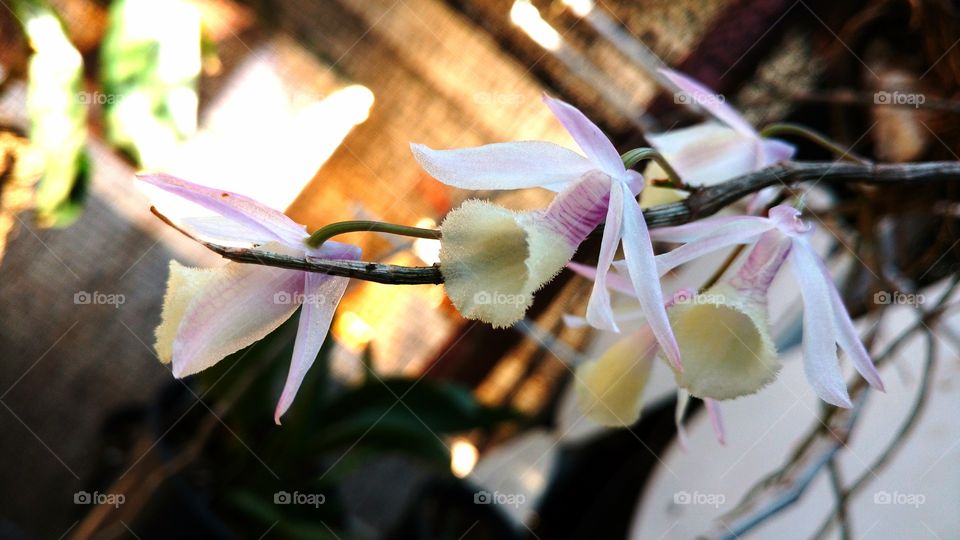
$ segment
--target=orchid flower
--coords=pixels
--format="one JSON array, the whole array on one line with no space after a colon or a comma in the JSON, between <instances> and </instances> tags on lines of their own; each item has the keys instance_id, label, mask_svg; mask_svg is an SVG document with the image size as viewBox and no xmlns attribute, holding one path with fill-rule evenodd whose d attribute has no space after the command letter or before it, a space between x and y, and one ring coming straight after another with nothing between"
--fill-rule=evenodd
<instances>
[{"instance_id":1,"label":"orchid flower","mask_svg":"<svg viewBox=\"0 0 960 540\"><path fill-rule=\"evenodd\" d=\"M777 139L763 137L733 108L715 93L698 82L682 74L666 69L659 71L686 95L688 100L701 106L715 120L663 133L646 135L646 139L670 164L686 184L696 187L714 185L738 176L762 169L780 161L791 159L797 150L794 146ZM768 188L751 201L751 209L758 209L771 199L777 188ZM652 161L643 173L646 178L661 178L666 176L663 170Z\"/></svg>"},{"instance_id":2,"label":"orchid flower","mask_svg":"<svg viewBox=\"0 0 960 540\"><path fill-rule=\"evenodd\" d=\"M644 188L643 177L637 172L626 169L618 152L602 131L580 111L567 103L544 96L545 103L578 144L585 156L555 144L541 141L524 141L492 144L479 147L445 150L434 150L419 144L410 145L414 157L427 172L443 183L465 189L512 189L540 187L558 191L580 183L601 181L606 185L605 222L596 281L587 307L587 319L592 326L619 332L610 304L610 296L606 286L607 275L621 239L629 275L640 304L646 314L653 333L675 367L680 365L679 349L669 324L653 257L654 253L641 209L634 196ZM588 199L579 204L570 204L571 209L583 208L569 218L585 224L595 218L595 201Z\"/></svg>"},{"instance_id":3,"label":"orchid flower","mask_svg":"<svg viewBox=\"0 0 960 540\"><path fill-rule=\"evenodd\" d=\"M290 317L302 305L297 336L288 376L274 414L277 425L294 399L306 373L312 365L327 335L334 312L348 284L348 278L266 266L229 262L220 267L209 269L186 268L172 260L160 324L156 331L156 350L162 363L171 363L174 376L181 378L213 366L226 356L263 338ZM139 179L215 212L220 216L184 219L182 224L190 233L218 243L255 245L290 256L358 260L361 251L355 246L328 241L318 248L308 247L306 228L279 212L243 195L199 185L164 174L142 174Z\"/></svg>"},{"instance_id":4,"label":"orchid flower","mask_svg":"<svg viewBox=\"0 0 960 540\"><path fill-rule=\"evenodd\" d=\"M575 372L575 387L579 408L587 417L600 424L610 427L622 427L632 425L640 418L644 391L652 369L654 360L660 352L660 348L647 324L642 324L638 330L623 336L597 358L581 364ZM675 417L679 442L686 449L686 436L682 424L683 417L689 401L689 395L685 389L678 388L677 411ZM718 405L711 398L706 398L707 411L718 441L724 443L725 435ZM610 273L608 283L609 289L634 297L632 282L617 273ZM590 279L595 279L597 269L578 263L571 263L567 266L579 274ZM682 289L673 295L664 305L668 309L676 303L692 296L693 289ZM564 321L570 327L583 327L586 323L586 319L565 314ZM619 323L638 318L634 312L616 316Z\"/></svg>"},{"instance_id":5,"label":"orchid flower","mask_svg":"<svg viewBox=\"0 0 960 540\"><path fill-rule=\"evenodd\" d=\"M802 348L806 376L817 395L826 402L843 407L852 406L839 366L837 345L848 355L857 371L874 387L883 390L882 381L857 332L828 270L811 245L812 226L801 221L799 210L782 204L770 210L769 217L749 216L715 217L680 226L656 229L652 235L656 240L685 243L677 249L657 257L658 272L662 275L679 265L711 252L737 244L752 244L751 250L736 275L719 283L704 294L700 301L678 304L671 309L670 315L684 358L684 371L676 373L678 383L696 396L726 399L754 392L774 378L779 367L766 321L767 289L786 262L797 281L804 307Z\"/></svg>"}]
</instances>

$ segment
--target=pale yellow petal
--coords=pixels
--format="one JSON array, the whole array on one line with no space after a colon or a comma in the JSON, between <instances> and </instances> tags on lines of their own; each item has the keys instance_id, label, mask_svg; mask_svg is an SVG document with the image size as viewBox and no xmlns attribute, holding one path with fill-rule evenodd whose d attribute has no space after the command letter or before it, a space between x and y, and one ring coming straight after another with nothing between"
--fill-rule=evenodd
<instances>
[{"instance_id":1,"label":"pale yellow petal","mask_svg":"<svg viewBox=\"0 0 960 540\"><path fill-rule=\"evenodd\" d=\"M441 226L442 235L440 257L447 295L461 314L466 318L484 321L496 327L507 327L521 319L532 303L534 293L557 274L572 257L574 250L563 237L540 224L534 216L511 211L484 201L471 200L449 213Z\"/></svg>"},{"instance_id":2,"label":"pale yellow petal","mask_svg":"<svg viewBox=\"0 0 960 540\"><path fill-rule=\"evenodd\" d=\"M598 359L584 363L577 369L575 386L580 410L595 422L611 427L631 425L639 419L641 413L643 390L648 380L656 347L656 342L647 328L640 332L631 334L619 340Z\"/></svg>"},{"instance_id":3,"label":"pale yellow petal","mask_svg":"<svg viewBox=\"0 0 960 540\"><path fill-rule=\"evenodd\" d=\"M780 367L775 346L769 334L766 305L747 297L728 285L721 284L670 309L669 313L683 360L683 372L674 371L678 386L687 389L691 395L702 398L730 399L756 392L774 380Z\"/></svg>"}]
</instances>

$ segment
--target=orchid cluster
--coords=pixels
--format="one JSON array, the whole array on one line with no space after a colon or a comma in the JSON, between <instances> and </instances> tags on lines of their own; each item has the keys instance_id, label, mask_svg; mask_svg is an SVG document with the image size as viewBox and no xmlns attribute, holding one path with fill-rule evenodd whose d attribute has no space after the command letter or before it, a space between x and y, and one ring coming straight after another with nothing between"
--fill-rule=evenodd
<instances>
[{"instance_id":1,"label":"orchid cluster","mask_svg":"<svg viewBox=\"0 0 960 540\"><path fill-rule=\"evenodd\" d=\"M580 110L547 96L544 102L582 150L582 154L546 141L505 142L470 148L439 150L412 143L413 158L434 178L453 187L476 190L547 189L558 193L547 208L517 213L483 200L468 200L448 214L440 226L440 268L449 300L463 316L504 328L522 320L536 292L566 267L594 281L584 317L567 316L567 323L620 333L620 322L641 317L645 321L639 331L626 334L602 355L576 369L577 396L586 415L606 426L630 425L639 418L643 391L655 360L662 357L673 372L679 392L678 423L690 395L704 399L719 438L724 437L717 402L755 393L775 379L781 364L769 329L767 292L773 279L787 266L797 282L804 304L803 358L807 378L819 397L833 406L851 406L838 361L837 345L847 354L857 371L872 385L882 389L882 382L858 335L830 275L809 241L813 227L800 220L800 211L788 205L775 206L761 216L778 192L769 188L751 197L745 215L714 217L683 225L648 231L641 204L648 206L646 179L668 174L661 165L650 164L643 175L629 168L608 138ZM348 278L283 268L230 262L216 269L191 269L172 262L155 350L177 377L193 374L264 337L303 306L288 378L275 412L276 422L287 411L325 338ZM663 74L712 116L709 122L647 138L682 184L693 187L715 184L793 157L796 148L782 141L762 137L742 116L696 81L667 70ZM301 259L359 260L358 247L324 239L318 246L303 227L282 214L242 195L201 186L163 174L146 174L139 178L216 212L221 217L186 219L180 226L190 234L211 242L249 245ZM660 278L682 264L736 244L749 247L739 266L698 295L696 287L685 288L665 300ZM603 229L596 267L570 262L581 244L601 224ZM612 309L611 290L637 301L637 309L624 315ZM671 251L655 256L652 240L680 245ZM291 301L276 302L280 293Z\"/></svg>"}]
</instances>

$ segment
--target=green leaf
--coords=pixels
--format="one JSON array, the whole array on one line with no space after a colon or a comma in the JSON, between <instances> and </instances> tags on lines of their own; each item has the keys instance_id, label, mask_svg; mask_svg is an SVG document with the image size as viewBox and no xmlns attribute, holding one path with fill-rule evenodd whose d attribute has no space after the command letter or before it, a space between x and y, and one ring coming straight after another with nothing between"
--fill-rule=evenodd
<instances>
[{"instance_id":1,"label":"green leaf","mask_svg":"<svg viewBox=\"0 0 960 540\"><path fill-rule=\"evenodd\" d=\"M29 135L31 142L44 159L44 173L38 185L36 205L38 223L44 226L67 226L80 214L89 178L89 162L84 149L87 137L85 95L81 93L83 78L83 59L70 42L56 13L43 0L20 0L15 4L18 17L33 50L28 69L27 110L30 123Z\"/></svg>"},{"instance_id":2,"label":"green leaf","mask_svg":"<svg viewBox=\"0 0 960 540\"><path fill-rule=\"evenodd\" d=\"M180 140L196 131L197 87L201 64L200 14L194 6L182 0L117 0L110 7L108 29L101 48L103 98L108 139L147 167L161 166Z\"/></svg>"}]
</instances>

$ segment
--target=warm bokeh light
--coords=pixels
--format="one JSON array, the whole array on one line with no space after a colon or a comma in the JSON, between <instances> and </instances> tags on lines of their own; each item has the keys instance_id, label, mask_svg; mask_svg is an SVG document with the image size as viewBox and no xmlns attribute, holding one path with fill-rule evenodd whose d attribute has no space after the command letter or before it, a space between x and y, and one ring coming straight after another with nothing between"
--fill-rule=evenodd
<instances>
[{"instance_id":1,"label":"warm bokeh light","mask_svg":"<svg viewBox=\"0 0 960 540\"><path fill-rule=\"evenodd\" d=\"M413 244L413 251L424 263L432 265L439 262L440 244L439 240L429 239L416 239ZM422 228L433 229L437 227L436 221L431 218L426 217L421 219L416 223L416 227Z\"/></svg>"},{"instance_id":2,"label":"warm bokeh light","mask_svg":"<svg viewBox=\"0 0 960 540\"><path fill-rule=\"evenodd\" d=\"M478 448L465 438L458 438L453 440L450 446L451 458L451 470L454 475L459 478L465 478L472 472L479 458Z\"/></svg>"},{"instance_id":3,"label":"warm bokeh light","mask_svg":"<svg viewBox=\"0 0 960 540\"><path fill-rule=\"evenodd\" d=\"M554 51L560 48L562 40L558 32L548 23L542 18L538 9L532 4L525 0L516 0L511 8L510 17L512 22L523 30L529 37L548 50Z\"/></svg>"},{"instance_id":4,"label":"warm bokeh light","mask_svg":"<svg viewBox=\"0 0 960 540\"><path fill-rule=\"evenodd\" d=\"M342 311L336 319L333 329L333 333L339 342L353 351L360 351L374 338L374 329L359 315L352 311Z\"/></svg>"},{"instance_id":5,"label":"warm bokeh light","mask_svg":"<svg viewBox=\"0 0 960 540\"><path fill-rule=\"evenodd\" d=\"M594 2L591 0L562 0L564 5L570 8L576 15L583 17L589 14L594 9Z\"/></svg>"}]
</instances>

